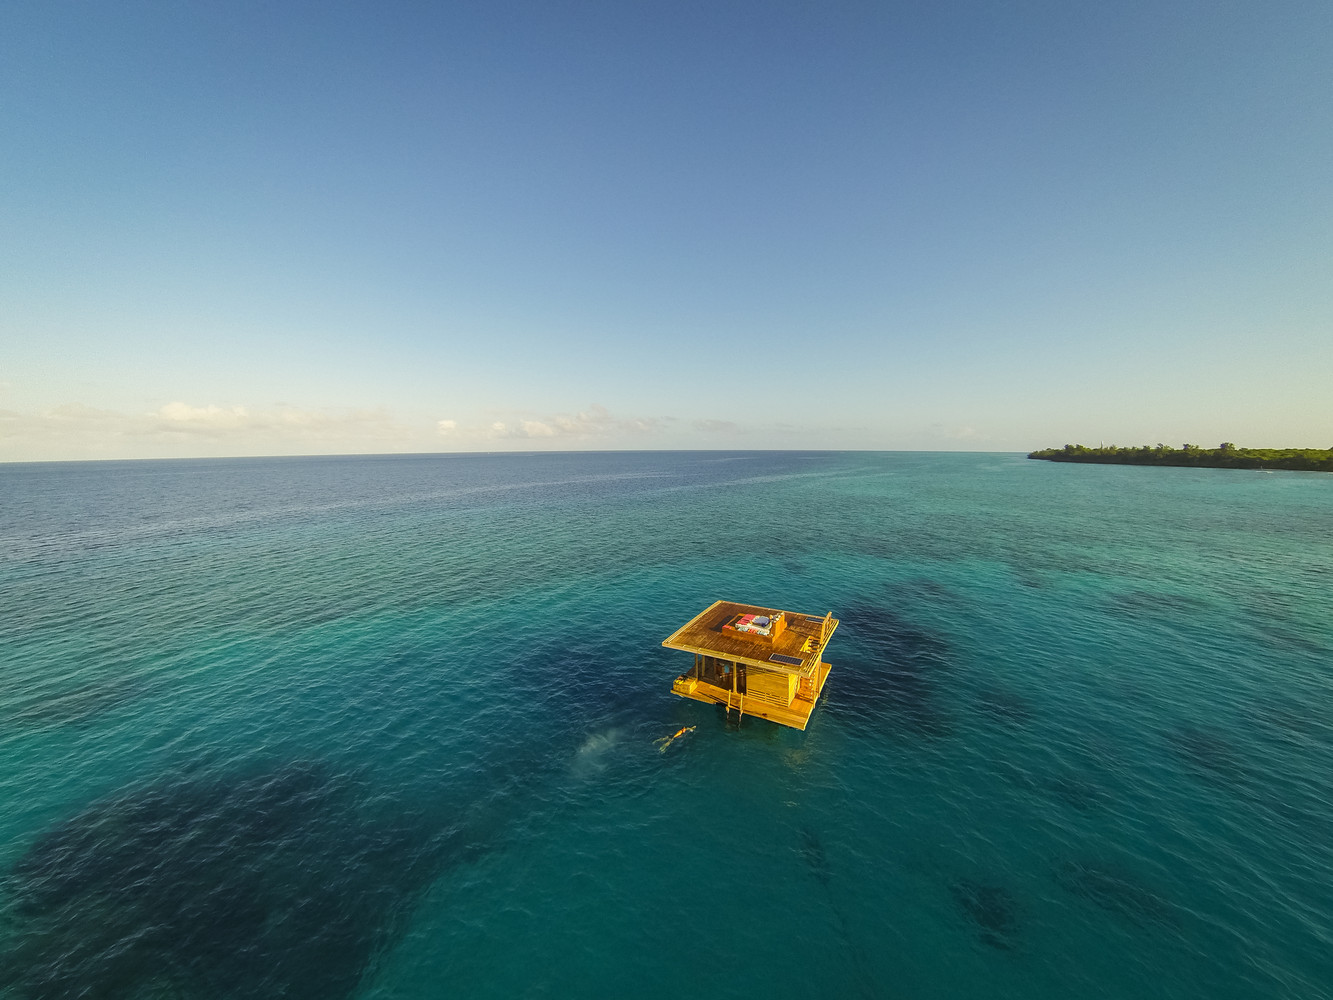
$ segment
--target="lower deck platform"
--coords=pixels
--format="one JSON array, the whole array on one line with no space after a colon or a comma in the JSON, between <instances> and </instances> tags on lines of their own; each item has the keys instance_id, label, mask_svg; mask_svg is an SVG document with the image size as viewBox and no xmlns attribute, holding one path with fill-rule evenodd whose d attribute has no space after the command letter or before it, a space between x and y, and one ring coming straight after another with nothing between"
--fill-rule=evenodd
<instances>
[{"instance_id":1,"label":"lower deck platform","mask_svg":"<svg viewBox=\"0 0 1333 1000\"><path fill-rule=\"evenodd\" d=\"M776 723L804 730L821 694L832 665L821 661L813 673L808 687L803 685L790 703L786 706L755 696L751 696L702 680L694 670L675 679L672 689L674 694L706 703L719 704L736 709L742 714L760 717Z\"/></svg>"}]
</instances>

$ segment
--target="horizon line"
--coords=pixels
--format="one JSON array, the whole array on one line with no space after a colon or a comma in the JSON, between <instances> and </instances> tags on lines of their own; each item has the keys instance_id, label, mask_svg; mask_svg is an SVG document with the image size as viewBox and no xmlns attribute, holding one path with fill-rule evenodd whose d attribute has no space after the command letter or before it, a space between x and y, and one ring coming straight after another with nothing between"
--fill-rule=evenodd
<instances>
[{"instance_id":1,"label":"horizon line","mask_svg":"<svg viewBox=\"0 0 1333 1000\"><path fill-rule=\"evenodd\" d=\"M41 459L0 459L0 466L147 462L215 462L275 459L421 458L426 457L528 457L548 455L627 454L756 453L873 454L958 454L1027 455L1028 451L939 449L803 448L644 448L640 449L552 449L521 451L502 450L490 451L358 452L339 453L263 454L224 456L170 456L127 458Z\"/></svg>"}]
</instances>

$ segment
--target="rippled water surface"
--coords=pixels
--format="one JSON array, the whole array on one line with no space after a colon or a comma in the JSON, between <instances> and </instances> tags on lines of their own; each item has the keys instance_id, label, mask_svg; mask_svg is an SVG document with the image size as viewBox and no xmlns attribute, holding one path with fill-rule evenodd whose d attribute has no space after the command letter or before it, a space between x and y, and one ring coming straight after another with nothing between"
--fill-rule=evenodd
<instances>
[{"instance_id":1,"label":"rippled water surface","mask_svg":"<svg viewBox=\"0 0 1333 1000\"><path fill-rule=\"evenodd\" d=\"M442 456L0 466L0 998L873 997L1331 997L1333 980L1333 477L1314 474L1056 465L993 454L648 453L532 456ZM670 681L690 660L659 645L678 625L718 597L839 616L827 691L804 734L671 696ZM654 741L686 725L697 727L660 754Z\"/></svg>"}]
</instances>

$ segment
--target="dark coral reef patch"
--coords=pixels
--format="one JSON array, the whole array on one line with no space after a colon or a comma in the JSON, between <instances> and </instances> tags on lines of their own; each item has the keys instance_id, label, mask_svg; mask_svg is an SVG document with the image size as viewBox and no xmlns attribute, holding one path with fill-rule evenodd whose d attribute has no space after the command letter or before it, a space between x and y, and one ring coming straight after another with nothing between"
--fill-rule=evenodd
<instances>
[{"instance_id":1,"label":"dark coral reef patch","mask_svg":"<svg viewBox=\"0 0 1333 1000\"><path fill-rule=\"evenodd\" d=\"M1246 776L1240 753L1232 743L1218 731L1209 728L1187 724L1175 727L1166 734L1166 743L1174 755L1195 775L1211 782L1232 785L1242 782Z\"/></svg>"},{"instance_id":2,"label":"dark coral reef patch","mask_svg":"<svg viewBox=\"0 0 1333 1000\"><path fill-rule=\"evenodd\" d=\"M1068 892L1138 926L1176 926L1179 922L1178 912L1167 900L1144 883L1139 877L1114 865L1067 861L1059 865L1055 874L1056 882Z\"/></svg>"},{"instance_id":3,"label":"dark coral reef patch","mask_svg":"<svg viewBox=\"0 0 1333 1000\"><path fill-rule=\"evenodd\" d=\"M216 771L173 776L99 801L42 834L5 876L3 888L12 933L0 960L0 992L17 998L116 997L129 996L337 998L351 996L420 886L434 873L451 836L429 832L418 817L368 812L369 790L331 768L304 761L234 772Z\"/></svg>"},{"instance_id":4,"label":"dark coral reef patch","mask_svg":"<svg viewBox=\"0 0 1333 1000\"><path fill-rule=\"evenodd\" d=\"M951 665L948 643L942 635L914 623L887 609L871 606L857 606L845 611L837 639L846 643L846 653L840 653L834 664L836 683L830 683L825 694L829 711L854 722L876 725L891 720L897 728L923 735L935 736L948 734L950 725L942 689Z\"/></svg>"},{"instance_id":5,"label":"dark coral reef patch","mask_svg":"<svg viewBox=\"0 0 1333 1000\"><path fill-rule=\"evenodd\" d=\"M973 925L980 940L988 946L1003 950L1013 950L1019 930L1018 909L1012 894L1003 887L981 883L968 879L960 879L950 884L949 890L958 909Z\"/></svg>"},{"instance_id":6,"label":"dark coral reef patch","mask_svg":"<svg viewBox=\"0 0 1333 1000\"><path fill-rule=\"evenodd\" d=\"M63 686L41 686L34 689L28 698L8 711L6 722L11 725L39 728L45 726L83 725L130 702L135 701L148 692L149 685L137 677L128 675L101 678Z\"/></svg>"},{"instance_id":7,"label":"dark coral reef patch","mask_svg":"<svg viewBox=\"0 0 1333 1000\"><path fill-rule=\"evenodd\" d=\"M816 832L809 827L803 827L800 832L801 838L801 855L807 866L818 882L827 889L830 884L830 870L826 852L822 840Z\"/></svg>"}]
</instances>

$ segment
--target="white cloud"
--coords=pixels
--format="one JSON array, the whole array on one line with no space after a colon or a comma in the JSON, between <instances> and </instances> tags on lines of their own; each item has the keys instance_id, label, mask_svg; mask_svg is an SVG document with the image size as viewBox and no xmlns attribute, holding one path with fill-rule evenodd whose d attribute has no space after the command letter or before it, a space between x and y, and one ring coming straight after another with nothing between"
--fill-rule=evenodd
<instances>
[{"instance_id":1,"label":"white cloud","mask_svg":"<svg viewBox=\"0 0 1333 1000\"><path fill-rule=\"evenodd\" d=\"M201 407L190 406L180 401L174 401L163 406L153 415L170 424L179 424L202 428L232 428L244 425L249 418L248 410L239 406L227 409L212 405Z\"/></svg>"},{"instance_id":2,"label":"white cloud","mask_svg":"<svg viewBox=\"0 0 1333 1000\"><path fill-rule=\"evenodd\" d=\"M471 424L451 419L437 421L436 428L438 436L448 437L452 445L460 447L485 447L496 442L528 442L534 445L544 442L555 447L567 447L578 444L606 445L619 439L631 444L631 439L654 435L677 421L670 417L622 417L614 415L601 405L591 405L587 409L573 413L533 414L505 414L505 418Z\"/></svg>"},{"instance_id":3,"label":"white cloud","mask_svg":"<svg viewBox=\"0 0 1333 1000\"><path fill-rule=\"evenodd\" d=\"M338 454L489 450L690 447L692 441L713 446L744 430L726 421L702 419L692 422L668 416L655 417L615 414L597 404L582 410L550 413L496 412L471 420L420 418L414 422L400 419L385 409L303 408L286 404L258 407L176 399L148 412L126 413L70 403L38 413L0 409L0 461L28 461L127 458L211 457L263 455Z\"/></svg>"},{"instance_id":4,"label":"white cloud","mask_svg":"<svg viewBox=\"0 0 1333 1000\"><path fill-rule=\"evenodd\" d=\"M243 432L270 438L317 440L350 436L380 438L394 435L394 426L385 410L311 410L283 405L267 411L252 412L242 405L226 408L215 405L194 406L178 401L167 404L149 415L139 427L126 429L128 433L222 436Z\"/></svg>"},{"instance_id":5,"label":"white cloud","mask_svg":"<svg viewBox=\"0 0 1333 1000\"><path fill-rule=\"evenodd\" d=\"M243 406L194 405L175 400L152 412L135 414L99 409L76 403L60 405L39 414L0 411L0 460L54 460L114 458L305 454L429 450L430 439L395 421L386 410L343 409L313 410L284 406L258 412Z\"/></svg>"},{"instance_id":6,"label":"white cloud","mask_svg":"<svg viewBox=\"0 0 1333 1000\"><path fill-rule=\"evenodd\" d=\"M629 434L651 434L658 430L663 421L658 418L631 417L627 418L613 416L605 407L594 404L587 409L574 414L556 414L537 420L522 420L519 425L520 430L510 432L515 436L534 437L555 437L587 440Z\"/></svg>"},{"instance_id":7,"label":"white cloud","mask_svg":"<svg viewBox=\"0 0 1333 1000\"><path fill-rule=\"evenodd\" d=\"M970 425L952 425L941 423L935 423L930 426L929 430L932 435L949 441L968 442L982 442L988 441L991 436Z\"/></svg>"},{"instance_id":8,"label":"white cloud","mask_svg":"<svg viewBox=\"0 0 1333 1000\"><path fill-rule=\"evenodd\" d=\"M739 430L739 426L731 421L712 419L700 419L692 422L693 429L709 433L731 433Z\"/></svg>"}]
</instances>

